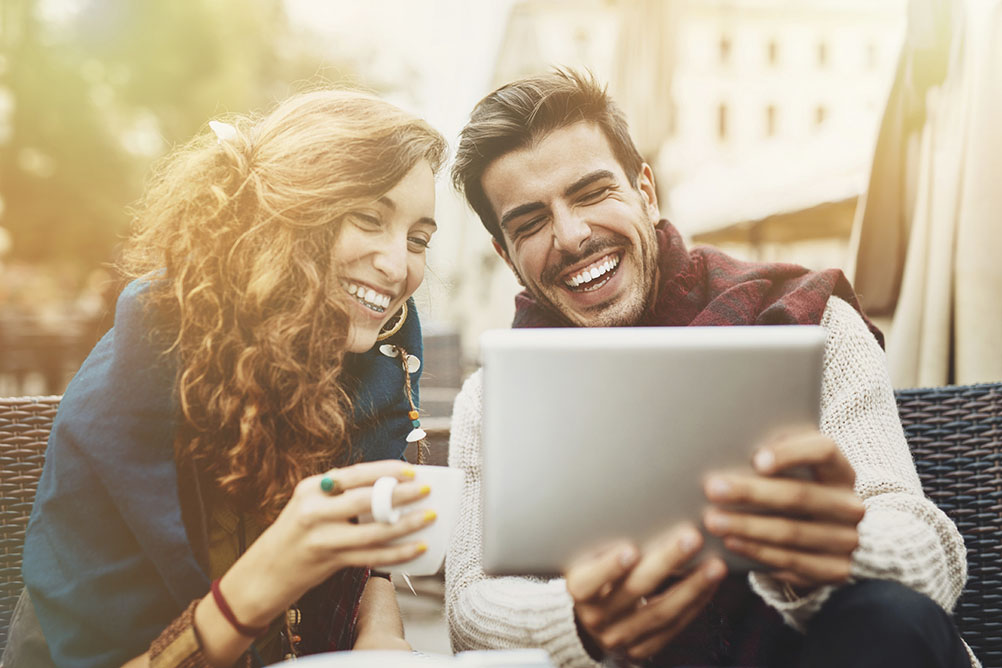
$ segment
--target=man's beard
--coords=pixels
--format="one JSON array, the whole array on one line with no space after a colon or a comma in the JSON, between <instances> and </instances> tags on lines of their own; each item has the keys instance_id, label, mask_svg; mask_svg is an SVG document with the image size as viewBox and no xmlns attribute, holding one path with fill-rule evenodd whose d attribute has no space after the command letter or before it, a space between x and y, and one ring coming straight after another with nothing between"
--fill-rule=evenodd
<instances>
[{"instance_id":1,"label":"man's beard","mask_svg":"<svg viewBox=\"0 0 1002 668\"><path fill-rule=\"evenodd\" d=\"M622 263L629 253L633 253L632 259L637 268L639 289L630 288L610 301L581 309L570 309L557 300L551 299L545 290L533 291L537 300L542 302L576 326L603 327L631 326L637 324L655 297L658 271L656 235L641 236L640 247L624 247L614 239L590 238L580 252L574 255L564 254L559 261L543 271L540 278L540 286L546 286L556 294L565 289L559 277L570 267L588 257L596 257L619 250L623 252Z\"/></svg>"}]
</instances>

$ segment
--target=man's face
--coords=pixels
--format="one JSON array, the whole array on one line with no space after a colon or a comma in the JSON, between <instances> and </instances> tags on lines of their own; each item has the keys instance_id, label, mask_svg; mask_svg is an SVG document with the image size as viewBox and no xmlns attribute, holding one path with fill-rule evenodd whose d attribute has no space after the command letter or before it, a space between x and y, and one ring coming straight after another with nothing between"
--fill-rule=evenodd
<instances>
[{"instance_id":1,"label":"man's face","mask_svg":"<svg viewBox=\"0 0 1002 668\"><path fill-rule=\"evenodd\" d=\"M538 301L548 304L577 326L625 326L635 324L648 304L657 275L657 247L655 229L659 215L651 170L645 163L636 187L630 183L599 126L589 122L579 122L553 131L535 144L504 155L489 165L482 177L482 187L501 225L507 249L495 242L495 248Z\"/></svg>"}]
</instances>

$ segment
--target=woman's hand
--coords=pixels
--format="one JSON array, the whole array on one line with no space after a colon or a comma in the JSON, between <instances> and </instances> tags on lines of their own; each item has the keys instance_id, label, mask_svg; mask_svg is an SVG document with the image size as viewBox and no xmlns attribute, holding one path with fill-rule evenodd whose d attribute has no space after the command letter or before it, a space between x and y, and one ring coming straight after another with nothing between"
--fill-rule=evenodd
<instances>
[{"instance_id":1,"label":"woman's hand","mask_svg":"<svg viewBox=\"0 0 1002 668\"><path fill-rule=\"evenodd\" d=\"M384 476L393 476L400 482L393 491L393 506L401 506L426 496L430 490L413 482L414 469L401 461L382 461L358 464L304 479L297 486L289 502L275 520L220 579L220 589L237 619L244 625L255 627L266 625L308 590L342 568L353 566L380 567L408 561L427 549L420 541L410 541L395 545L389 543L434 522L435 515L422 510L405 513L397 523L357 523L357 517L370 511L373 482ZM219 665L227 665L245 649L250 640L238 635L232 628L221 636L212 634L206 626L215 630L229 625L208 596L196 611L196 625L210 660ZM324 476L332 477L341 493L327 493L320 487ZM203 642L211 637L219 641L219 648L211 648L216 642Z\"/></svg>"}]
</instances>

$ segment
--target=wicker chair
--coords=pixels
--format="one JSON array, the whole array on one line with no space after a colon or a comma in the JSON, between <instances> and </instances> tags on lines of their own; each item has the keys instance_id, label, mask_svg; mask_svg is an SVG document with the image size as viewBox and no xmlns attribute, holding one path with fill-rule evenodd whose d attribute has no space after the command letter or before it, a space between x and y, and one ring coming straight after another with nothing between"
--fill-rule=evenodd
<instances>
[{"instance_id":1,"label":"wicker chair","mask_svg":"<svg viewBox=\"0 0 1002 668\"><path fill-rule=\"evenodd\" d=\"M21 572L22 550L26 527L44 460L44 454L51 425L59 403L59 397L0 398L0 653L6 645L9 621L22 587Z\"/></svg>"},{"instance_id":2,"label":"wicker chair","mask_svg":"<svg viewBox=\"0 0 1002 668\"><path fill-rule=\"evenodd\" d=\"M969 579L955 610L955 619L963 636L985 667L1002 667L1002 383L917 389L897 391L899 411L925 492L957 524L967 547Z\"/></svg>"},{"instance_id":3,"label":"wicker chair","mask_svg":"<svg viewBox=\"0 0 1002 668\"><path fill-rule=\"evenodd\" d=\"M957 523L968 549L969 578L954 615L964 637L985 666L1002 666L1002 383L982 385L906 390L897 392L900 416L926 493ZM48 434L60 397L0 399L0 653L6 645L8 622L22 586L20 572L23 538L42 464Z\"/></svg>"}]
</instances>

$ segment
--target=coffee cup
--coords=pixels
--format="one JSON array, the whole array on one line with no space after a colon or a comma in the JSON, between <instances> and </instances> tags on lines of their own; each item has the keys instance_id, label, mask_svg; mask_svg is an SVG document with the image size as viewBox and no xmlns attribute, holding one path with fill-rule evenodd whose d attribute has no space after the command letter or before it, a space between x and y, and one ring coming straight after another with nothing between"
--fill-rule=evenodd
<instances>
[{"instance_id":1,"label":"coffee cup","mask_svg":"<svg viewBox=\"0 0 1002 668\"><path fill-rule=\"evenodd\" d=\"M363 522L382 521L391 523L398 520L400 515L416 511L433 510L437 515L436 520L422 529L392 541L393 544L421 541L427 546L426 551L412 560L385 567L379 567L380 571L391 573L405 573L412 576L433 575L441 569L458 518L463 489L464 474L462 470L443 466L419 465L413 467L415 474L414 482L430 487L430 494L410 504L393 507L391 499L394 485L391 478L380 479L373 488L372 513L363 515L359 519Z\"/></svg>"}]
</instances>

